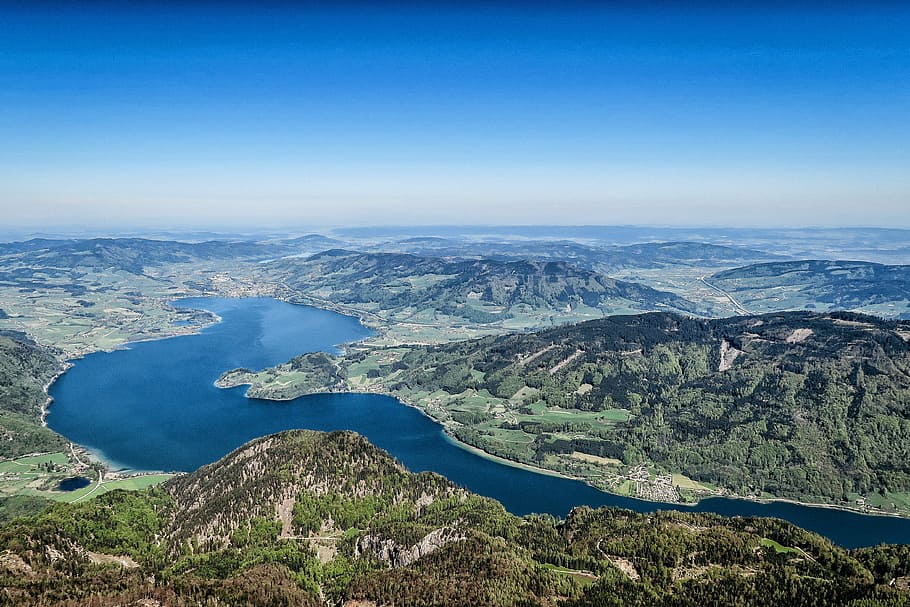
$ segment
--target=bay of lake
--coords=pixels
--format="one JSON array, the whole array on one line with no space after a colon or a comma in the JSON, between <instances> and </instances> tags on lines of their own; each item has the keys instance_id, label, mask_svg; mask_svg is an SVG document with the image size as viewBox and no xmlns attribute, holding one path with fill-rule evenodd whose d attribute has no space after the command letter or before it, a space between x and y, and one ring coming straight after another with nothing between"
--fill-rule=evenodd
<instances>
[{"instance_id":1,"label":"bay of lake","mask_svg":"<svg viewBox=\"0 0 910 607\"><path fill-rule=\"evenodd\" d=\"M224 371L241 366L256 370L282 363L301 353L316 351L338 352L337 345L365 338L371 333L356 318L267 298L189 298L174 302L174 306L208 310L223 319L197 334L136 343L118 351L93 353L79 360L50 387L54 401L46 418L50 427L73 442L87 447L112 466L151 471L190 471L214 461L253 438L287 429L350 430L360 433L414 471L432 470L479 494L495 498L514 514L544 512L564 517L572 507L580 505L622 507L644 512L671 508L684 511L714 512L728 516L774 516L821 534L848 548L882 543L910 543L910 519L862 515L835 509L811 507L781 502L763 503L724 498L705 499L696 507L675 506L607 494L578 481L540 474L485 458L457 446L435 422L393 398L374 394L318 394L283 403L245 398L245 386L220 390L213 383Z\"/></svg>"}]
</instances>

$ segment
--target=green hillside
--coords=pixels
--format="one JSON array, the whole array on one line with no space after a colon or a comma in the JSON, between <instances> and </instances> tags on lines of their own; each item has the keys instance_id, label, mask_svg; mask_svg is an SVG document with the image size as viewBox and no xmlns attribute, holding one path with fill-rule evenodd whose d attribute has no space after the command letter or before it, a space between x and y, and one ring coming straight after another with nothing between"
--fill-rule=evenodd
<instances>
[{"instance_id":1,"label":"green hillside","mask_svg":"<svg viewBox=\"0 0 910 607\"><path fill-rule=\"evenodd\" d=\"M530 333L507 335L433 346L352 351L339 363L344 382L340 389L388 392L425 410L459 440L504 458L581 477L606 490L664 501L680 501L718 493L818 501L910 513L910 325L856 314L795 312L705 321L664 313L612 317ZM258 396L267 397L274 386L289 377L265 373L251 387ZM284 398L295 396L284 383Z\"/></svg>"},{"instance_id":2,"label":"green hillside","mask_svg":"<svg viewBox=\"0 0 910 607\"><path fill-rule=\"evenodd\" d=\"M50 352L33 344L20 336L13 337L0 335L0 458L9 458L29 453L59 450L66 444L62 437L41 426L41 409L47 398L44 388L60 370L60 364Z\"/></svg>"},{"instance_id":3,"label":"green hillside","mask_svg":"<svg viewBox=\"0 0 910 607\"><path fill-rule=\"evenodd\" d=\"M703 312L698 305L677 295L631 282L621 281L559 261L506 261L490 259L452 259L393 253L364 253L333 249L307 258L283 259L264 264L258 270L263 282L278 283L285 287L289 298L319 305L343 305L375 314L382 320L422 326L439 336L453 326L485 326L487 331L547 326L620 312L666 309L695 313Z\"/></svg>"},{"instance_id":4,"label":"green hillside","mask_svg":"<svg viewBox=\"0 0 910 607\"><path fill-rule=\"evenodd\" d=\"M413 474L356 434L291 431L254 440L220 461L154 489L131 493L116 491L79 505L58 505L37 516L18 519L0 529L0 605L188 605L466 605L654 605L693 606L712 605L909 605L910 558L905 546L846 551L818 536L774 519L726 519L714 515L669 513L642 515L624 510L577 508L564 520L536 516L519 518L509 514L495 501L473 495L432 473Z\"/></svg>"}]
</instances>

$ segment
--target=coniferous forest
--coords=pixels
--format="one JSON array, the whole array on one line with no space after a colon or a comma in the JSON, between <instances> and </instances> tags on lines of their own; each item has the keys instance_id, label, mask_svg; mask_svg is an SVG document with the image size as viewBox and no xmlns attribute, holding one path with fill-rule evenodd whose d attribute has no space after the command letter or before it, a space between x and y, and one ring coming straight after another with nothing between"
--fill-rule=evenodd
<instances>
[{"instance_id":1,"label":"coniferous forest","mask_svg":"<svg viewBox=\"0 0 910 607\"><path fill-rule=\"evenodd\" d=\"M885 546L849 551L782 521L667 512L645 515L623 510L576 508L563 520L547 516L514 517L493 500L474 495L431 473L413 474L357 434L291 431L255 440L217 462L144 492L115 491L83 504L53 506L41 514L15 519L0 530L0 605L276 605L367 604L404 605L780 605L896 606L910 604L910 553L906 546Z\"/></svg>"}]
</instances>

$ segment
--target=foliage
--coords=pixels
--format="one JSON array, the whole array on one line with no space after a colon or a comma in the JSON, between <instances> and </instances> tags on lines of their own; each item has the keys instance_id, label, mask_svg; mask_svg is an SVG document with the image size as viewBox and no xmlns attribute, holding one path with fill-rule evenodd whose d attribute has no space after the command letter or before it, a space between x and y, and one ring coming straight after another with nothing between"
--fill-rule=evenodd
<instances>
[{"instance_id":1,"label":"foliage","mask_svg":"<svg viewBox=\"0 0 910 607\"><path fill-rule=\"evenodd\" d=\"M51 500L42 497L26 495L13 495L15 496L0 497L0 524L6 523L17 517L33 515L38 513L52 504Z\"/></svg>"},{"instance_id":2,"label":"foliage","mask_svg":"<svg viewBox=\"0 0 910 607\"><path fill-rule=\"evenodd\" d=\"M138 492L113 492L79 505L59 505L31 518L18 518L0 529L0 582L5 590L0 605L123 605L146 599L169 605L315 605L353 600L412 605L554 605L561 599L568 605L771 605L782 601L794 605L907 605L908 555L906 546L883 546L847 552L816 535L775 519L726 519L717 515L669 512L645 515L617 509L575 508L565 521L549 516L514 517L495 501L470 494L435 475L408 473L386 454L354 434L292 431L255 440L217 463L155 489ZM287 523L278 513L287 496L294 496L292 536L283 536ZM94 563L99 555L131 556L138 567ZM337 542L337 552L317 558L311 542Z\"/></svg>"},{"instance_id":3,"label":"foliage","mask_svg":"<svg viewBox=\"0 0 910 607\"><path fill-rule=\"evenodd\" d=\"M379 366L380 384L388 391L425 405L432 398L444 405L443 413L431 410L460 440L511 459L551 466L569 461L550 458L575 452L617 459L629 466L644 461L738 493L843 502L855 494L889 493L910 491L910 344L905 340L910 325L852 313L791 313L712 320L691 319L664 313L618 316L526 334L515 334L433 346L415 347ZM366 353L348 358L349 371ZM488 403L474 406L472 399Z\"/></svg>"},{"instance_id":4,"label":"foliage","mask_svg":"<svg viewBox=\"0 0 910 607\"><path fill-rule=\"evenodd\" d=\"M252 398L261 398L273 400L290 400L311 393L333 389L344 380L343 373L331 356L322 352L316 352L300 355L283 364L256 373L247 369L235 369L225 372L216 382L217 387L228 388L249 384L246 396Z\"/></svg>"},{"instance_id":5,"label":"foliage","mask_svg":"<svg viewBox=\"0 0 910 607\"><path fill-rule=\"evenodd\" d=\"M24 339L5 336L0 336L0 458L12 458L31 453L61 450L66 441L40 424L41 409L47 398L44 388L59 371L60 365L51 352Z\"/></svg>"}]
</instances>

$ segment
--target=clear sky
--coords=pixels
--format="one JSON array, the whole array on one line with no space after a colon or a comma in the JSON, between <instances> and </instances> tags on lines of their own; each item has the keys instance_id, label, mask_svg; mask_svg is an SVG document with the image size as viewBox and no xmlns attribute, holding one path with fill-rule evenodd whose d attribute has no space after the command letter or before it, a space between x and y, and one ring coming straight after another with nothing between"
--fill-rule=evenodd
<instances>
[{"instance_id":1,"label":"clear sky","mask_svg":"<svg viewBox=\"0 0 910 607\"><path fill-rule=\"evenodd\" d=\"M228 8L119 8L116 3L71 9L46 3L31 9L0 8L0 213L7 225L267 226L437 223L735 225L877 225L910 227L910 3L763 4L748 8L672 8L672 2L605 10L588 5L491 5L458 9L455 4L375 9L352 4L339 8L257 8L233 2Z\"/></svg>"}]
</instances>

